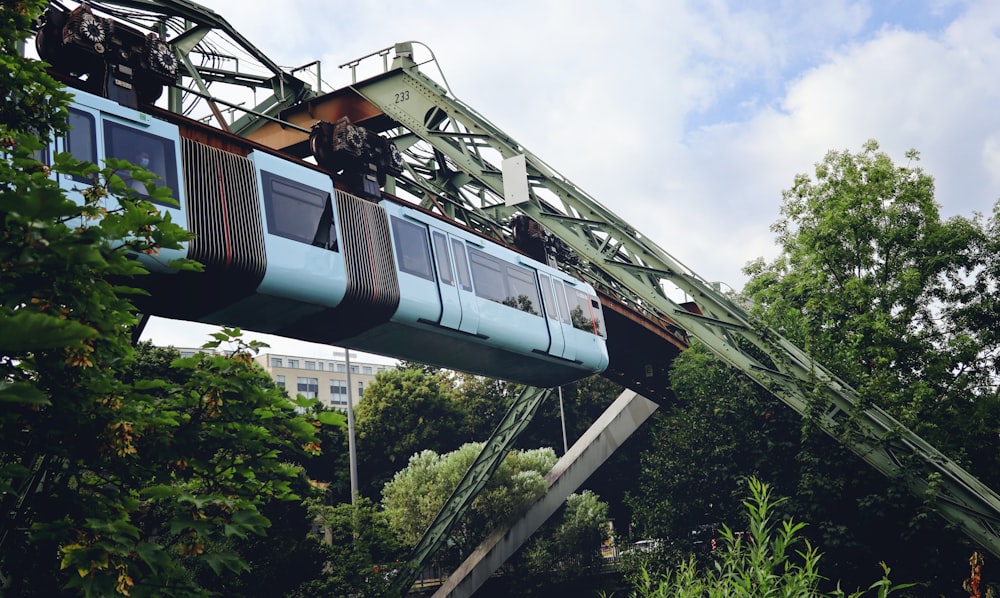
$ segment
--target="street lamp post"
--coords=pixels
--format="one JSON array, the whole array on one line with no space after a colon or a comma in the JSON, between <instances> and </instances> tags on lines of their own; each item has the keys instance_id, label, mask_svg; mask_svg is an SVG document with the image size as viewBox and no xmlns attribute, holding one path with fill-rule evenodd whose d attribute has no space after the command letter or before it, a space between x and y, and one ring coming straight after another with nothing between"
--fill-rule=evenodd
<instances>
[{"instance_id":1,"label":"street lamp post","mask_svg":"<svg viewBox=\"0 0 1000 598\"><path fill-rule=\"evenodd\" d=\"M345 362L347 378L347 404L349 455L350 478L351 490L351 501L352 505L356 504L359 492L358 485L358 477L357 458L355 436L355 420L354 416L352 384L350 357L350 349L345 349Z\"/></svg>"}]
</instances>

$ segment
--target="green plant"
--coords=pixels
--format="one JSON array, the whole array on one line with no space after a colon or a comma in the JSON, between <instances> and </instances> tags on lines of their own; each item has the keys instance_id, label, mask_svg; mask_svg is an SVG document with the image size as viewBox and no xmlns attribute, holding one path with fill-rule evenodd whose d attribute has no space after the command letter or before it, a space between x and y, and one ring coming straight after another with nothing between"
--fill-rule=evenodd
<instances>
[{"instance_id":1,"label":"green plant","mask_svg":"<svg viewBox=\"0 0 1000 598\"><path fill-rule=\"evenodd\" d=\"M837 597L849 596L856 598L873 591L881 598L915 584L893 585L889 579L889 567L882 563L883 577L863 591L847 594L838 588L831 593L821 592L820 585L825 579L819 572L820 552L799 534L807 524L784 520L777 524L772 519L773 509L785 499L774 499L769 485L752 477L748 482L751 497L743 502L749 522L746 534L738 534L726 526L722 528L722 545L708 566L700 567L694 557L679 563L676 569L669 571L658 578L643 566L631 581L634 589L630 595L635 598L734 597L794 596Z\"/></svg>"}]
</instances>

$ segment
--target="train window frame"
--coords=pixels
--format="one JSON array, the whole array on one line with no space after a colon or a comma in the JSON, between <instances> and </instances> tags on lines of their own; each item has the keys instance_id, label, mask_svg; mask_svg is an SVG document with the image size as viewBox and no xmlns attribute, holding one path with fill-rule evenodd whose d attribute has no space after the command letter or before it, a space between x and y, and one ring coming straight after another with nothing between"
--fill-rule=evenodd
<instances>
[{"instance_id":1,"label":"train window frame","mask_svg":"<svg viewBox=\"0 0 1000 598\"><path fill-rule=\"evenodd\" d=\"M391 219L394 246L396 250L397 263L401 271L429 281L435 281L434 271L432 263L427 226L394 216Z\"/></svg>"},{"instance_id":2,"label":"train window frame","mask_svg":"<svg viewBox=\"0 0 1000 598\"><path fill-rule=\"evenodd\" d=\"M549 275L539 272L538 275L542 293L542 300L543 308L548 319L559 322L558 306L556 304L551 284L551 279Z\"/></svg>"},{"instance_id":3,"label":"train window frame","mask_svg":"<svg viewBox=\"0 0 1000 598\"><path fill-rule=\"evenodd\" d=\"M572 321L569 309L569 305L567 297L567 286L564 281L555 280L556 284L555 283L557 299L560 303L560 320L565 324L572 325Z\"/></svg>"},{"instance_id":4,"label":"train window frame","mask_svg":"<svg viewBox=\"0 0 1000 598\"><path fill-rule=\"evenodd\" d=\"M607 333L605 328L605 324L603 316L603 312L598 299L593 296L588 296L591 304L591 317L594 322L597 335L603 338L607 338Z\"/></svg>"},{"instance_id":5,"label":"train window frame","mask_svg":"<svg viewBox=\"0 0 1000 598\"><path fill-rule=\"evenodd\" d=\"M575 328L586 331L597 336L606 338L606 333L604 330L604 324L599 303L595 297L575 288L568 288L567 291L570 301L571 325ZM573 318L572 315L576 309L580 309L580 316ZM595 311L599 315L595 316ZM586 322L582 321L586 318Z\"/></svg>"},{"instance_id":6,"label":"train window frame","mask_svg":"<svg viewBox=\"0 0 1000 598\"><path fill-rule=\"evenodd\" d=\"M446 235L438 231L432 231L432 242L438 269L438 275L441 282L450 286L455 286L455 279L451 262L449 249Z\"/></svg>"},{"instance_id":7,"label":"train window frame","mask_svg":"<svg viewBox=\"0 0 1000 598\"><path fill-rule=\"evenodd\" d=\"M180 202L176 148L174 140L142 130L117 121L107 118L103 119L104 153L105 157L126 160L140 167L136 159L140 153L145 153L152 159L146 169L160 177L153 181L158 185L170 188L174 201ZM121 173L127 185L142 197L160 205L176 207L172 204L155 200L149 196L143 182L129 178L128 173Z\"/></svg>"},{"instance_id":8,"label":"train window frame","mask_svg":"<svg viewBox=\"0 0 1000 598\"><path fill-rule=\"evenodd\" d=\"M471 292L473 288L468 258L464 242L461 239L451 239L456 266L458 282L462 290Z\"/></svg>"},{"instance_id":9,"label":"train window frame","mask_svg":"<svg viewBox=\"0 0 1000 598\"><path fill-rule=\"evenodd\" d=\"M332 194L327 190L311 186L262 169L261 174L262 190L268 233L308 245L334 252L339 252L339 247L332 201ZM315 221L315 232L311 227ZM310 227L308 232L303 224Z\"/></svg>"},{"instance_id":10,"label":"train window frame","mask_svg":"<svg viewBox=\"0 0 1000 598\"><path fill-rule=\"evenodd\" d=\"M68 111L68 121L69 129L62 139L65 151L69 153L77 160L97 164L98 158L96 117L92 114L85 111L70 107ZM86 177L69 175L69 179L83 183L91 183L92 181ZM76 142L83 135L90 148L85 148L81 151ZM85 130L75 133L82 123L86 123ZM74 124L74 119L81 118L80 124ZM86 149L90 150L88 154Z\"/></svg>"}]
</instances>

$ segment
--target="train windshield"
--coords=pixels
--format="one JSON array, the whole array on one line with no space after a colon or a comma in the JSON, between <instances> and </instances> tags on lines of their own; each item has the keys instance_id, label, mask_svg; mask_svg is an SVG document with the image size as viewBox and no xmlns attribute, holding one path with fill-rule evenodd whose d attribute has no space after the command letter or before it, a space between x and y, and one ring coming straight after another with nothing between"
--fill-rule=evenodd
<instances>
[{"instance_id":1,"label":"train windshield","mask_svg":"<svg viewBox=\"0 0 1000 598\"><path fill-rule=\"evenodd\" d=\"M176 148L173 141L111 121L104 122L105 153L107 157L122 159L143 167L159 177L153 181L156 185L169 187L175 200L179 200L179 194L176 158ZM129 173L121 173L127 185L142 196L148 196L144 182L130 178Z\"/></svg>"},{"instance_id":2,"label":"train windshield","mask_svg":"<svg viewBox=\"0 0 1000 598\"><path fill-rule=\"evenodd\" d=\"M606 338L606 333L600 303L596 297L585 293L576 288L566 288L569 304L571 324L576 328L587 331L599 336Z\"/></svg>"}]
</instances>

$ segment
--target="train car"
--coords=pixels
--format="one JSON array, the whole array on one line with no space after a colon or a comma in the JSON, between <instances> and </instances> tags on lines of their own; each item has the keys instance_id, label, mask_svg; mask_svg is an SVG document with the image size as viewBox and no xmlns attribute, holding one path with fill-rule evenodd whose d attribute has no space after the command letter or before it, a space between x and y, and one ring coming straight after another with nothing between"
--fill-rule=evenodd
<instances>
[{"instance_id":1,"label":"train car","mask_svg":"<svg viewBox=\"0 0 1000 598\"><path fill-rule=\"evenodd\" d=\"M232 326L309 341L325 343L538 386L556 386L603 370L608 363L603 316L594 288L584 282L388 195L363 199L338 187L329 171L168 113L154 115L78 89L70 113L70 133L55 142L55 149L96 164L111 156L143 164L158 177L156 183L170 188L179 205L159 207L176 222L185 224L195 237L178 250L163 251L156 256L138 256L153 273L139 282L151 295L137 300L142 311L166 317ZM168 261L184 257L204 263L206 273L174 272ZM72 194L88 182L60 175L60 184ZM126 180L129 187L145 195L142 183Z\"/></svg>"}]
</instances>

